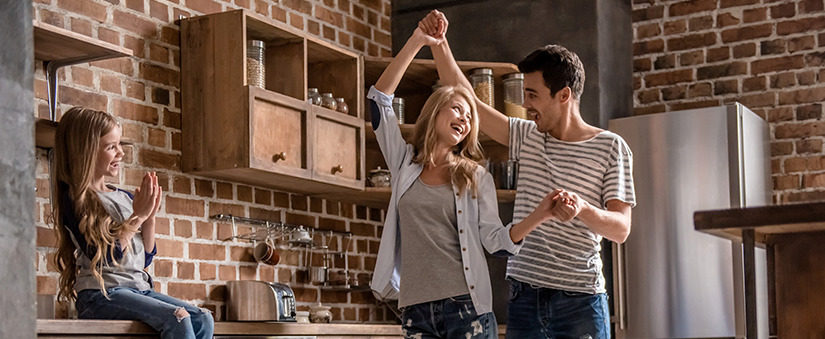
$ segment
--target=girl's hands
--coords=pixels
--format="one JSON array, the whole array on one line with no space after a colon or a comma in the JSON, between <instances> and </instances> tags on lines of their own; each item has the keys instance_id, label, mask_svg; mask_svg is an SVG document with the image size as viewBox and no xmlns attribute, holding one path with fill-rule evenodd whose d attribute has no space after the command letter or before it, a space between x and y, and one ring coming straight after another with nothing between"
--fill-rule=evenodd
<instances>
[{"instance_id":1,"label":"girl's hands","mask_svg":"<svg viewBox=\"0 0 825 339\"><path fill-rule=\"evenodd\" d=\"M138 218L140 222L138 225L142 224L143 221L154 216L159 209L161 196L161 189L158 184L158 180L155 172L147 172L144 176L140 187L135 190L133 202L133 216Z\"/></svg>"}]
</instances>

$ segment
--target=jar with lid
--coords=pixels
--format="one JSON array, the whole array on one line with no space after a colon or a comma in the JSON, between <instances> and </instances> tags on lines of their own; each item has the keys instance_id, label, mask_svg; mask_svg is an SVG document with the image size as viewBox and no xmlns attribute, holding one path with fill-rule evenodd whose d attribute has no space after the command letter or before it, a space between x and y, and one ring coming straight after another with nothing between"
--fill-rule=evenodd
<instances>
[{"instance_id":1,"label":"jar with lid","mask_svg":"<svg viewBox=\"0 0 825 339\"><path fill-rule=\"evenodd\" d=\"M391 187L391 172L387 169L383 169L379 166L377 169L371 170L368 179L370 183L373 187Z\"/></svg>"},{"instance_id":2,"label":"jar with lid","mask_svg":"<svg viewBox=\"0 0 825 339\"><path fill-rule=\"evenodd\" d=\"M477 97L483 102L490 106L494 106L494 94L493 71L489 68L480 68L472 70L469 79Z\"/></svg>"},{"instance_id":3,"label":"jar with lid","mask_svg":"<svg viewBox=\"0 0 825 339\"><path fill-rule=\"evenodd\" d=\"M348 105L345 103L344 98L335 98L336 104L336 111L337 111L341 113L348 114Z\"/></svg>"},{"instance_id":4,"label":"jar with lid","mask_svg":"<svg viewBox=\"0 0 825 339\"><path fill-rule=\"evenodd\" d=\"M321 106L328 109L332 110L336 110L337 106L337 104L334 98L333 97L332 93L322 93L321 96Z\"/></svg>"},{"instance_id":5,"label":"jar with lid","mask_svg":"<svg viewBox=\"0 0 825 339\"><path fill-rule=\"evenodd\" d=\"M308 91L307 100L310 104L320 106L321 104L321 96L317 88L308 88Z\"/></svg>"},{"instance_id":6,"label":"jar with lid","mask_svg":"<svg viewBox=\"0 0 825 339\"><path fill-rule=\"evenodd\" d=\"M246 60L247 66L247 75L248 85L264 88L265 86L265 57L264 42L259 40L248 40L246 52L247 56Z\"/></svg>"},{"instance_id":7,"label":"jar with lid","mask_svg":"<svg viewBox=\"0 0 825 339\"><path fill-rule=\"evenodd\" d=\"M392 101L392 105L393 109L397 117L399 125L404 123L404 110L405 108L404 99L399 97L394 97Z\"/></svg>"},{"instance_id":8,"label":"jar with lid","mask_svg":"<svg viewBox=\"0 0 825 339\"><path fill-rule=\"evenodd\" d=\"M526 110L523 106L524 100L523 73L512 73L503 76L504 106L504 113L510 117L515 117L523 119L527 119Z\"/></svg>"}]
</instances>

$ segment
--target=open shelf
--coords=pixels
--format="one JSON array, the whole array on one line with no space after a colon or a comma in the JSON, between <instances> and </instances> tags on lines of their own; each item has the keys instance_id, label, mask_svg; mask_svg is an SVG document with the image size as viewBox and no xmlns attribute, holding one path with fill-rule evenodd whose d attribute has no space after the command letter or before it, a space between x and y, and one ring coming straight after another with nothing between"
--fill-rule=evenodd
<instances>
[{"instance_id":1,"label":"open shelf","mask_svg":"<svg viewBox=\"0 0 825 339\"><path fill-rule=\"evenodd\" d=\"M34 21L34 36L35 58L44 61L58 61L66 65L110 58L129 56L133 56L133 51L127 48L121 47L58 27Z\"/></svg>"}]
</instances>

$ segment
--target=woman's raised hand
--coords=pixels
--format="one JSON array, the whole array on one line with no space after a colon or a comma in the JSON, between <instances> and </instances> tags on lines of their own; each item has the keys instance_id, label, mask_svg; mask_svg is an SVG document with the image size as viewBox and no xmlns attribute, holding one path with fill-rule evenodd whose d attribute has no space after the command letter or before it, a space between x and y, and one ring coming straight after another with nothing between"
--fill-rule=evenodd
<instances>
[{"instance_id":1,"label":"woman's raised hand","mask_svg":"<svg viewBox=\"0 0 825 339\"><path fill-rule=\"evenodd\" d=\"M428 41L427 45L434 45L439 44L444 41L446 32L447 30L448 22L444 14L437 10L433 10L424 18L419 22L418 27L420 29L426 34L433 38L435 40Z\"/></svg>"}]
</instances>

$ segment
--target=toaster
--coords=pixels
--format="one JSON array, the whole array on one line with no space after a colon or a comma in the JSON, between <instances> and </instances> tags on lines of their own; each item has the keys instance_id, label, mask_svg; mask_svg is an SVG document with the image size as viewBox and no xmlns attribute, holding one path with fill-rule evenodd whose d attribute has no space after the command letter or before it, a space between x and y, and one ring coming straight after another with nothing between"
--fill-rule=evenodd
<instances>
[{"instance_id":1,"label":"toaster","mask_svg":"<svg viewBox=\"0 0 825 339\"><path fill-rule=\"evenodd\" d=\"M293 290L285 284L251 280L227 281L227 321L266 321L295 322L296 310L295 296Z\"/></svg>"}]
</instances>

